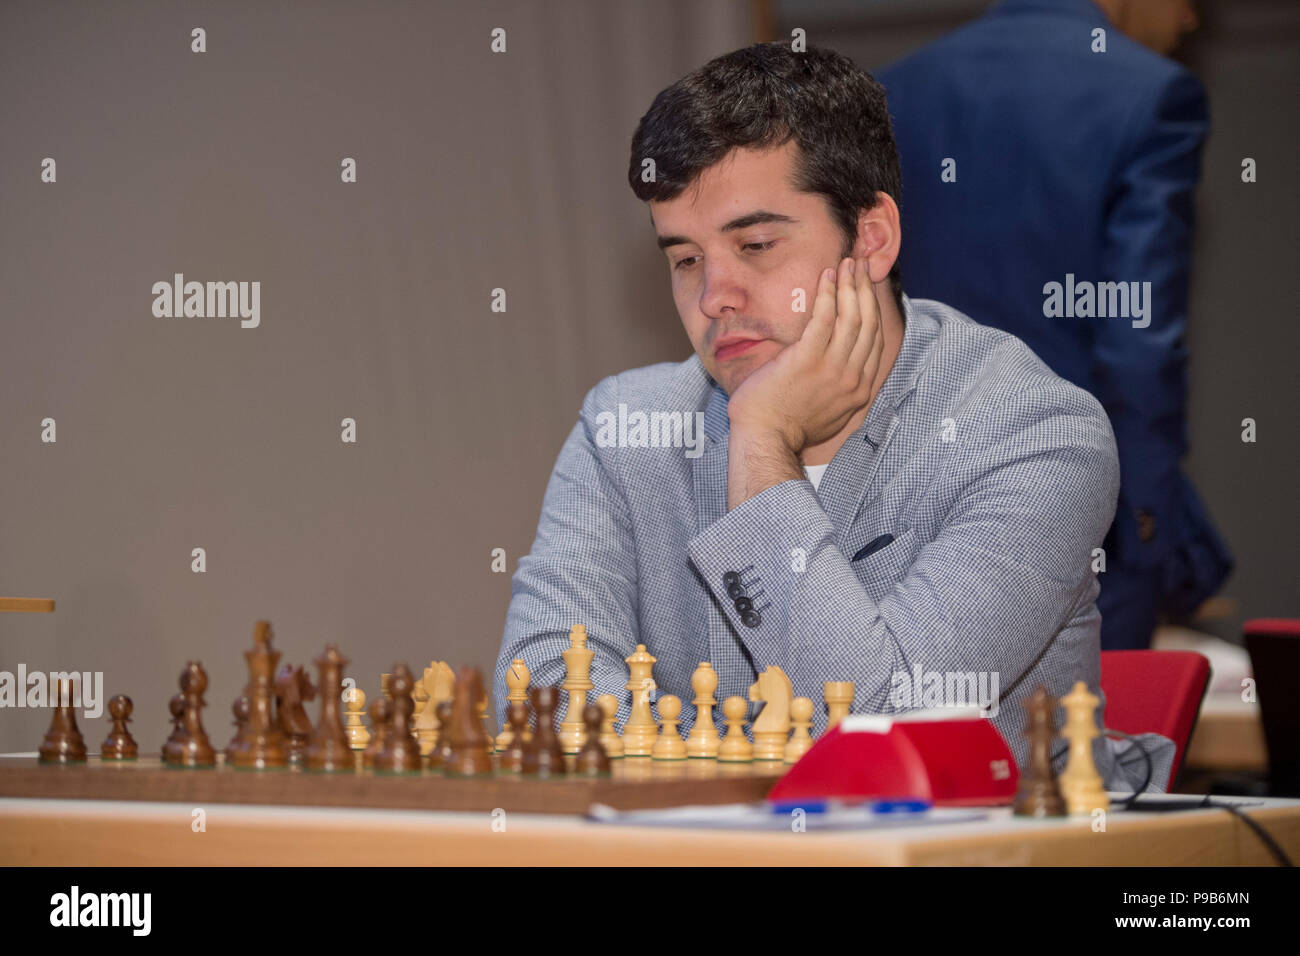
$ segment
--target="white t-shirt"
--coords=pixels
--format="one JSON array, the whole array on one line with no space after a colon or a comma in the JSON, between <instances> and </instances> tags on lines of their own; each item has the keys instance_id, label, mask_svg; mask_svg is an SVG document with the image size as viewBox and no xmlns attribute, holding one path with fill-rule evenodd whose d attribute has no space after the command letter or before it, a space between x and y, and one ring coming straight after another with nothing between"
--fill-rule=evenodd
<instances>
[{"instance_id":1,"label":"white t-shirt","mask_svg":"<svg viewBox=\"0 0 1300 956\"><path fill-rule=\"evenodd\" d=\"M804 466L803 469L808 479L813 484L815 491L818 487L821 479L825 471L828 467L828 464L811 466Z\"/></svg>"}]
</instances>

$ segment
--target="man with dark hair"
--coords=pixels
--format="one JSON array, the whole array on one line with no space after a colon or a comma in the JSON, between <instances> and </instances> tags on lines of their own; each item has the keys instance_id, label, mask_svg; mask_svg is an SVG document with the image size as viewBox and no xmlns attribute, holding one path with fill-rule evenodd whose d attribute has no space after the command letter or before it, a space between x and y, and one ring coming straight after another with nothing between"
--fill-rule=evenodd
<instances>
[{"instance_id":1,"label":"man with dark hair","mask_svg":"<svg viewBox=\"0 0 1300 956\"><path fill-rule=\"evenodd\" d=\"M613 693L628 717L626 658L642 643L657 660L652 675L658 690L692 700L691 673L706 660L718 674L717 700L745 693L765 667L780 666L797 694L820 701L824 681L854 681L854 712L891 713L926 705L981 705L1023 764L1027 753L1021 700L1040 683L1059 696L1080 679L1099 689L1097 581L1089 563L1114 513L1118 474L1113 434L1097 401L1048 370L1019 339L977 324L940 303L908 299L899 282L898 162L883 90L847 58L826 49L797 52L774 42L717 58L658 94L633 137L628 182L649 207L681 320L696 353L691 359L612 375L590 391L553 471L532 552L519 562L494 687L502 712L510 660L525 659L535 685L562 682L571 626L585 624L595 693ZM1138 786L1140 760L1100 736L1093 744L1097 768L1112 789ZM1157 789L1167 782L1172 744L1148 734ZM947 700L944 689L980 687L985 699Z\"/></svg>"}]
</instances>

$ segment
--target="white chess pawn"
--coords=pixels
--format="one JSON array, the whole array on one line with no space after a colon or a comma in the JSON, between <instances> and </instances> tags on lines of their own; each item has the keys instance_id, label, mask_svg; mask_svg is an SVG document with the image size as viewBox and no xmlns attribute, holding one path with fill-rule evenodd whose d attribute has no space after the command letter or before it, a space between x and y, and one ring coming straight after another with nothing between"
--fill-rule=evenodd
<instances>
[{"instance_id":1,"label":"white chess pawn","mask_svg":"<svg viewBox=\"0 0 1300 956\"><path fill-rule=\"evenodd\" d=\"M659 760L671 760L686 759L688 750L677 729L682 707L680 699L674 695L666 694L660 697L658 703L659 716L662 723L662 730L652 750L652 758Z\"/></svg>"},{"instance_id":2,"label":"white chess pawn","mask_svg":"<svg viewBox=\"0 0 1300 956\"><path fill-rule=\"evenodd\" d=\"M364 750L371 740L371 734L365 726L363 720L363 715L366 703L366 695L361 689L353 686L343 694L346 711L344 727L350 750Z\"/></svg>"},{"instance_id":3,"label":"white chess pawn","mask_svg":"<svg viewBox=\"0 0 1300 956\"><path fill-rule=\"evenodd\" d=\"M784 762L788 764L796 763L813 745L811 730L814 707L812 700L807 697L796 697L791 701L790 712L793 733L784 750Z\"/></svg>"},{"instance_id":4,"label":"white chess pawn","mask_svg":"<svg viewBox=\"0 0 1300 956\"><path fill-rule=\"evenodd\" d=\"M743 730L747 708L746 700L738 696L731 696L726 699L723 705L723 713L728 725L727 731L720 743L718 758L719 762L748 762L752 760L752 747Z\"/></svg>"}]
</instances>

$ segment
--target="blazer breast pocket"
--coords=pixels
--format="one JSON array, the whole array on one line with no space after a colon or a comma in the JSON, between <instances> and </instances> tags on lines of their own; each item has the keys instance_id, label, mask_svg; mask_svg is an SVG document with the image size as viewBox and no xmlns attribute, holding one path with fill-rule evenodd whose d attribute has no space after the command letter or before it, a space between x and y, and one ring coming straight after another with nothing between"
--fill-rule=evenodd
<instances>
[{"instance_id":1,"label":"blazer breast pocket","mask_svg":"<svg viewBox=\"0 0 1300 956\"><path fill-rule=\"evenodd\" d=\"M915 557L916 539L915 532L910 529L894 535L890 540L888 534L875 536L859 547L850 563L856 575L873 599L877 599L892 590L895 585L903 580Z\"/></svg>"}]
</instances>

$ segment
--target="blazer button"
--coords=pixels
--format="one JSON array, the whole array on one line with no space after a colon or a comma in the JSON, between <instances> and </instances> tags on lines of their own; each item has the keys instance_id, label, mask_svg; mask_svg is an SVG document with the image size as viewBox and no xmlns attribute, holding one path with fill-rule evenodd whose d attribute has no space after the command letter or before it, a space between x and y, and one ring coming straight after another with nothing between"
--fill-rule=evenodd
<instances>
[{"instance_id":1,"label":"blazer button","mask_svg":"<svg viewBox=\"0 0 1300 956\"><path fill-rule=\"evenodd\" d=\"M743 613L742 618L742 622L747 626L751 628L757 628L761 623L761 616L758 612L750 610Z\"/></svg>"},{"instance_id":2,"label":"blazer button","mask_svg":"<svg viewBox=\"0 0 1300 956\"><path fill-rule=\"evenodd\" d=\"M749 611L753 608L753 601L747 597L737 597L734 602L737 611L742 613Z\"/></svg>"},{"instance_id":3,"label":"blazer button","mask_svg":"<svg viewBox=\"0 0 1300 956\"><path fill-rule=\"evenodd\" d=\"M727 586L727 595L733 600L739 598L744 594L744 587L738 583Z\"/></svg>"},{"instance_id":4,"label":"blazer button","mask_svg":"<svg viewBox=\"0 0 1300 956\"><path fill-rule=\"evenodd\" d=\"M739 574L733 571L729 571L723 574L723 584L728 588L739 583Z\"/></svg>"}]
</instances>

